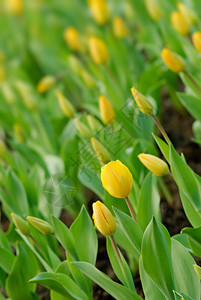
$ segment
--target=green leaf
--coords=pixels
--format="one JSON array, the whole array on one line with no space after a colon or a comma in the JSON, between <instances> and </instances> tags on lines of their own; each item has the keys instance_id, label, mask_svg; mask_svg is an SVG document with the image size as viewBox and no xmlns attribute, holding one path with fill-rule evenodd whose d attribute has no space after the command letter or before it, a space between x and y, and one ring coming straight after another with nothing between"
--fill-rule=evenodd
<instances>
[{"instance_id":1,"label":"green leaf","mask_svg":"<svg viewBox=\"0 0 201 300\"><path fill-rule=\"evenodd\" d=\"M86 262L74 262L73 265L75 266L87 276L101 287L113 297L118 300L129 300L127 299L139 300L142 298L141 297L137 295L137 294L126 287L117 283L113 281L107 276L92 265Z\"/></svg>"},{"instance_id":2,"label":"green leaf","mask_svg":"<svg viewBox=\"0 0 201 300\"><path fill-rule=\"evenodd\" d=\"M143 237L142 244L142 261L144 270L149 276L153 281L155 285L159 288L161 292L167 300L173 299L173 295L172 290L174 289L174 285L173 272L171 258L171 240L169 234L167 230L161 223L156 221L154 217L146 229Z\"/></svg>"},{"instance_id":3,"label":"green leaf","mask_svg":"<svg viewBox=\"0 0 201 300\"><path fill-rule=\"evenodd\" d=\"M138 252L138 258L139 258L141 250L141 244L143 232L139 226L131 217L115 208L113 208L114 211L118 221L124 233L135 250L136 251Z\"/></svg>"},{"instance_id":4,"label":"green leaf","mask_svg":"<svg viewBox=\"0 0 201 300\"><path fill-rule=\"evenodd\" d=\"M178 96L180 100L183 105L192 116L196 119L200 121L201 121L201 102L200 98L196 97L195 96L183 93L177 93Z\"/></svg>"},{"instance_id":5,"label":"green leaf","mask_svg":"<svg viewBox=\"0 0 201 300\"><path fill-rule=\"evenodd\" d=\"M1 258L0 262L0 266L6 273L10 273L15 259L15 257L9 250L2 248L0 248L0 256Z\"/></svg>"},{"instance_id":6,"label":"green leaf","mask_svg":"<svg viewBox=\"0 0 201 300\"><path fill-rule=\"evenodd\" d=\"M151 220L153 215L154 216L155 216L157 220L160 220L160 196L158 192L157 183L157 178L152 173L148 173L143 183L140 191L140 195L138 204L137 215L137 219L141 228L144 231Z\"/></svg>"},{"instance_id":7,"label":"green leaf","mask_svg":"<svg viewBox=\"0 0 201 300\"><path fill-rule=\"evenodd\" d=\"M43 285L50 289L51 289L64 296L68 298L69 294L73 297L78 300L88 300L87 296L70 277L64 274L60 273L51 273L45 272L47 273L42 273L31 279L29 282L34 283L38 283Z\"/></svg>"},{"instance_id":8,"label":"green leaf","mask_svg":"<svg viewBox=\"0 0 201 300\"><path fill-rule=\"evenodd\" d=\"M123 267L123 271L118 260L115 252L110 239L108 237L107 239L107 250L110 261L113 269L116 275L122 283L125 286L136 292L132 275L129 267L124 257L120 251L120 256L122 261Z\"/></svg>"},{"instance_id":9,"label":"green leaf","mask_svg":"<svg viewBox=\"0 0 201 300\"><path fill-rule=\"evenodd\" d=\"M152 133L153 136L156 142L162 153L167 161L168 163L169 161L169 147L166 142L165 142L160 138L154 134Z\"/></svg>"},{"instance_id":10,"label":"green leaf","mask_svg":"<svg viewBox=\"0 0 201 300\"><path fill-rule=\"evenodd\" d=\"M188 241L191 248L195 256L201 257L201 226L197 228L184 228L182 231L182 233L186 234L188 237Z\"/></svg>"}]
</instances>

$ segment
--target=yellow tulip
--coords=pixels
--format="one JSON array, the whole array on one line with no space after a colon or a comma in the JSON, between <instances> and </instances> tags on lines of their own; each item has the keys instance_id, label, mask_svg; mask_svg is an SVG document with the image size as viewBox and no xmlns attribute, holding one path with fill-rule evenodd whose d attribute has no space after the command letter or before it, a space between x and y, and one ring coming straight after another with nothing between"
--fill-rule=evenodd
<instances>
[{"instance_id":1,"label":"yellow tulip","mask_svg":"<svg viewBox=\"0 0 201 300\"><path fill-rule=\"evenodd\" d=\"M53 233L53 229L51 225L47 222L41 219L30 216L27 216L27 219L29 223L33 226L39 231L44 234L51 234Z\"/></svg>"},{"instance_id":2,"label":"yellow tulip","mask_svg":"<svg viewBox=\"0 0 201 300\"><path fill-rule=\"evenodd\" d=\"M184 36L189 34L190 30L189 25L186 20L180 12L176 11L174 11L173 13L172 11L170 18L172 26L180 35L184 35Z\"/></svg>"},{"instance_id":3,"label":"yellow tulip","mask_svg":"<svg viewBox=\"0 0 201 300\"><path fill-rule=\"evenodd\" d=\"M75 112L75 110L73 106L62 94L58 92L57 94L57 98L60 106L63 112L67 117L72 118L74 116Z\"/></svg>"},{"instance_id":4,"label":"yellow tulip","mask_svg":"<svg viewBox=\"0 0 201 300\"><path fill-rule=\"evenodd\" d=\"M182 57L177 54L173 52L166 48L162 50L162 58L167 67L172 71L177 73L182 72L185 70L185 63Z\"/></svg>"},{"instance_id":5,"label":"yellow tulip","mask_svg":"<svg viewBox=\"0 0 201 300\"><path fill-rule=\"evenodd\" d=\"M157 176L164 176L168 174L169 174L169 169L167 163L161 159L153 155L143 153L138 155L139 160L143 163L142 164L154 174Z\"/></svg>"},{"instance_id":6,"label":"yellow tulip","mask_svg":"<svg viewBox=\"0 0 201 300\"><path fill-rule=\"evenodd\" d=\"M106 189L109 194L117 198L127 198L130 193L132 189L133 179L132 175L128 168L118 160L110 162L106 165L101 168L101 179L103 187Z\"/></svg>"},{"instance_id":7,"label":"yellow tulip","mask_svg":"<svg viewBox=\"0 0 201 300\"><path fill-rule=\"evenodd\" d=\"M52 76L46 76L42 78L39 82L37 86L37 89L39 93L43 93L49 90L54 86L56 81L54 77Z\"/></svg>"},{"instance_id":8,"label":"yellow tulip","mask_svg":"<svg viewBox=\"0 0 201 300\"><path fill-rule=\"evenodd\" d=\"M193 33L192 38L193 44L196 49L200 54L201 52L201 32L198 31Z\"/></svg>"},{"instance_id":9,"label":"yellow tulip","mask_svg":"<svg viewBox=\"0 0 201 300\"><path fill-rule=\"evenodd\" d=\"M79 33L77 29L73 27L69 27L65 29L64 34L64 38L66 42L71 49L75 51L79 51L81 48L80 38L79 37Z\"/></svg>"},{"instance_id":10,"label":"yellow tulip","mask_svg":"<svg viewBox=\"0 0 201 300\"><path fill-rule=\"evenodd\" d=\"M6 0L7 3L6 4L9 12L14 15L21 15L23 11L23 0Z\"/></svg>"},{"instance_id":11,"label":"yellow tulip","mask_svg":"<svg viewBox=\"0 0 201 300\"><path fill-rule=\"evenodd\" d=\"M119 38L124 38L128 37L128 29L127 25L124 20L120 17L115 17L113 20L113 31L115 36Z\"/></svg>"},{"instance_id":12,"label":"yellow tulip","mask_svg":"<svg viewBox=\"0 0 201 300\"><path fill-rule=\"evenodd\" d=\"M185 19L189 25L195 24L197 19L195 13L184 4L181 2L180 1L177 5L178 8L180 12Z\"/></svg>"},{"instance_id":13,"label":"yellow tulip","mask_svg":"<svg viewBox=\"0 0 201 300\"><path fill-rule=\"evenodd\" d=\"M153 107L152 105L147 98L143 95L137 90L133 87L131 88L131 92L133 96L138 107L142 113L149 115L153 115Z\"/></svg>"},{"instance_id":14,"label":"yellow tulip","mask_svg":"<svg viewBox=\"0 0 201 300\"><path fill-rule=\"evenodd\" d=\"M108 50L107 49L106 45L104 41L96 37L91 37L89 40L89 50L91 57L95 64L103 64L107 62L109 58Z\"/></svg>"},{"instance_id":15,"label":"yellow tulip","mask_svg":"<svg viewBox=\"0 0 201 300\"><path fill-rule=\"evenodd\" d=\"M99 231L104 235L107 236L111 236L115 233L116 229L116 224L113 216L109 210L102 202L98 201L97 200L94 204L93 202L93 215L92 217L94 221L94 224Z\"/></svg>"},{"instance_id":16,"label":"yellow tulip","mask_svg":"<svg viewBox=\"0 0 201 300\"><path fill-rule=\"evenodd\" d=\"M27 222L17 215L13 213L11 213L11 216L16 227L23 235L28 236L29 236L30 232L29 225L28 226Z\"/></svg>"},{"instance_id":17,"label":"yellow tulip","mask_svg":"<svg viewBox=\"0 0 201 300\"><path fill-rule=\"evenodd\" d=\"M79 119L75 118L73 120L75 124L77 129L81 135L82 136L86 137L87 138L91 137L91 133L90 131L85 124L80 121Z\"/></svg>"},{"instance_id":18,"label":"yellow tulip","mask_svg":"<svg viewBox=\"0 0 201 300\"><path fill-rule=\"evenodd\" d=\"M89 88L95 88L96 86L95 82L91 75L86 71L83 69L80 71L80 74L82 78L86 84Z\"/></svg>"},{"instance_id":19,"label":"yellow tulip","mask_svg":"<svg viewBox=\"0 0 201 300\"><path fill-rule=\"evenodd\" d=\"M99 98L99 110L101 118L104 124L113 123L115 119L115 113L113 108L111 104L105 96L101 95Z\"/></svg>"},{"instance_id":20,"label":"yellow tulip","mask_svg":"<svg viewBox=\"0 0 201 300\"><path fill-rule=\"evenodd\" d=\"M105 164L109 162L110 160L110 156L106 149L105 148L99 141L94 138L91 138L91 140L92 146L97 157L99 161L103 164Z\"/></svg>"},{"instance_id":21,"label":"yellow tulip","mask_svg":"<svg viewBox=\"0 0 201 300\"><path fill-rule=\"evenodd\" d=\"M101 129L102 125L96 118L89 114L87 116L87 120L89 125L93 132L99 131Z\"/></svg>"},{"instance_id":22,"label":"yellow tulip","mask_svg":"<svg viewBox=\"0 0 201 300\"><path fill-rule=\"evenodd\" d=\"M159 5L157 0L146 0L146 6L149 13L152 19L154 19L156 21L160 20L162 18L163 14L163 12Z\"/></svg>"},{"instance_id":23,"label":"yellow tulip","mask_svg":"<svg viewBox=\"0 0 201 300\"><path fill-rule=\"evenodd\" d=\"M99 25L103 25L104 24L108 21L109 15L109 13L106 1L104 0L90 0L89 3L89 7L93 18Z\"/></svg>"}]
</instances>

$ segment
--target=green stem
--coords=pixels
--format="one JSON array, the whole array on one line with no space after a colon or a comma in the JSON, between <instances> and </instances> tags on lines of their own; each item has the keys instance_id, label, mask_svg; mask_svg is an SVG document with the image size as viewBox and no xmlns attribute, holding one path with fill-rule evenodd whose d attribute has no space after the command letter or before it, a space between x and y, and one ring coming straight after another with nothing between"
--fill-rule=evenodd
<instances>
[{"instance_id":1,"label":"green stem","mask_svg":"<svg viewBox=\"0 0 201 300\"><path fill-rule=\"evenodd\" d=\"M169 146L171 143L171 142L169 138L164 129L159 121L156 116L152 115L152 117L155 123L163 136Z\"/></svg>"},{"instance_id":2,"label":"green stem","mask_svg":"<svg viewBox=\"0 0 201 300\"><path fill-rule=\"evenodd\" d=\"M192 77L187 71L184 71L184 73L195 87L200 95L201 95L201 89Z\"/></svg>"},{"instance_id":3,"label":"green stem","mask_svg":"<svg viewBox=\"0 0 201 300\"><path fill-rule=\"evenodd\" d=\"M134 221L137 222L137 220L135 214L135 213L132 206L130 201L128 197L126 197L125 200L129 209L131 215Z\"/></svg>"}]
</instances>

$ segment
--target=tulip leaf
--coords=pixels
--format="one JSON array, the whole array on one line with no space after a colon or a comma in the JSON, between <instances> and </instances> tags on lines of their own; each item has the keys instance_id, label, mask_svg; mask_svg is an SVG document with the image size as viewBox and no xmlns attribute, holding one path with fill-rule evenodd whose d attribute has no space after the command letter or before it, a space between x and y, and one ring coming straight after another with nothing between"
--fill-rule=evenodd
<instances>
[{"instance_id":1,"label":"tulip leaf","mask_svg":"<svg viewBox=\"0 0 201 300\"><path fill-rule=\"evenodd\" d=\"M195 97L195 96L183 93L177 93L178 96L181 102L190 114L197 120L201 121L201 101L199 97Z\"/></svg>"},{"instance_id":2,"label":"tulip leaf","mask_svg":"<svg viewBox=\"0 0 201 300\"><path fill-rule=\"evenodd\" d=\"M15 261L15 257L9 250L2 248L0 248L0 255L1 259L0 262L0 266L6 273L10 273L14 262Z\"/></svg>"},{"instance_id":3,"label":"tulip leaf","mask_svg":"<svg viewBox=\"0 0 201 300\"><path fill-rule=\"evenodd\" d=\"M200 92L196 87L195 85L188 76L185 72L181 72L183 73L180 73L181 78L185 85L189 86L192 91L195 95L200 96ZM197 85L197 86L201 88L200 83L200 82L197 77L191 74L189 74L193 80ZM183 102L182 100L182 104L185 106Z\"/></svg>"},{"instance_id":4,"label":"tulip leaf","mask_svg":"<svg viewBox=\"0 0 201 300\"><path fill-rule=\"evenodd\" d=\"M201 257L201 226L197 228L184 228L182 231L182 233L186 234L188 236L188 240L190 247L195 255L199 257Z\"/></svg>"},{"instance_id":5,"label":"tulip leaf","mask_svg":"<svg viewBox=\"0 0 201 300\"><path fill-rule=\"evenodd\" d=\"M157 185L157 178L152 173L148 173L143 183L140 191L140 195L138 204L137 215L137 219L141 228L144 231L151 220L153 215L154 216L155 216L157 220L160 220L160 196L158 192Z\"/></svg>"},{"instance_id":6,"label":"tulip leaf","mask_svg":"<svg viewBox=\"0 0 201 300\"><path fill-rule=\"evenodd\" d=\"M171 240L168 232L166 228L159 222L153 217L152 221L150 223L147 227L144 233L142 243L142 261L144 270L161 292L167 300L173 299L173 295L172 291L174 287L173 271L171 259Z\"/></svg>"},{"instance_id":7,"label":"tulip leaf","mask_svg":"<svg viewBox=\"0 0 201 300\"><path fill-rule=\"evenodd\" d=\"M165 142L160 138L154 134L152 133L153 136L157 144L161 151L168 163L169 163L169 147L166 142Z\"/></svg>"},{"instance_id":8,"label":"tulip leaf","mask_svg":"<svg viewBox=\"0 0 201 300\"><path fill-rule=\"evenodd\" d=\"M95 282L113 297L118 300L126 300L130 299L137 300L143 299L139 296L133 291L124 286L119 284L115 282L102 272L92 265L86 262L74 262L73 264L81 271L92 280Z\"/></svg>"}]
</instances>

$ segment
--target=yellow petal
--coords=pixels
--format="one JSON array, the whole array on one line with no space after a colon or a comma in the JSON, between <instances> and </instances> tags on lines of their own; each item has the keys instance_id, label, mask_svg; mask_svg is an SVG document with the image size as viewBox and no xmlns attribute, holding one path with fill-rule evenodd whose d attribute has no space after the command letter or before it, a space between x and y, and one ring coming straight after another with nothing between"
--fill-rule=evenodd
<instances>
[{"instance_id":1,"label":"yellow petal","mask_svg":"<svg viewBox=\"0 0 201 300\"><path fill-rule=\"evenodd\" d=\"M164 176L168 174L169 173L169 169L167 163L161 159L153 155L147 154L141 153L143 154L139 154L138 157L145 167L151 171L151 172L157 176Z\"/></svg>"},{"instance_id":2,"label":"yellow petal","mask_svg":"<svg viewBox=\"0 0 201 300\"><path fill-rule=\"evenodd\" d=\"M99 98L99 108L101 119L102 120L104 124L113 123L115 119L115 113L113 108L111 104L107 98L105 96L101 95Z\"/></svg>"},{"instance_id":3,"label":"yellow petal","mask_svg":"<svg viewBox=\"0 0 201 300\"><path fill-rule=\"evenodd\" d=\"M170 70L177 73L181 72L185 70L185 63L182 57L175 53L165 48L165 49L162 50L162 58L164 62Z\"/></svg>"},{"instance_id":4,"label":"yellow petal","mask_svg":"<svg viewBox=\"0 0 201 300\"><path fill-rule=\"evenodd\" d=\"M137 90L133 87L131 88L131 92L133 96L138 107L142 113L149 115L153 115L153 107L152 105L147 98L143 95Z\"/></svg>"}]
</instances>

